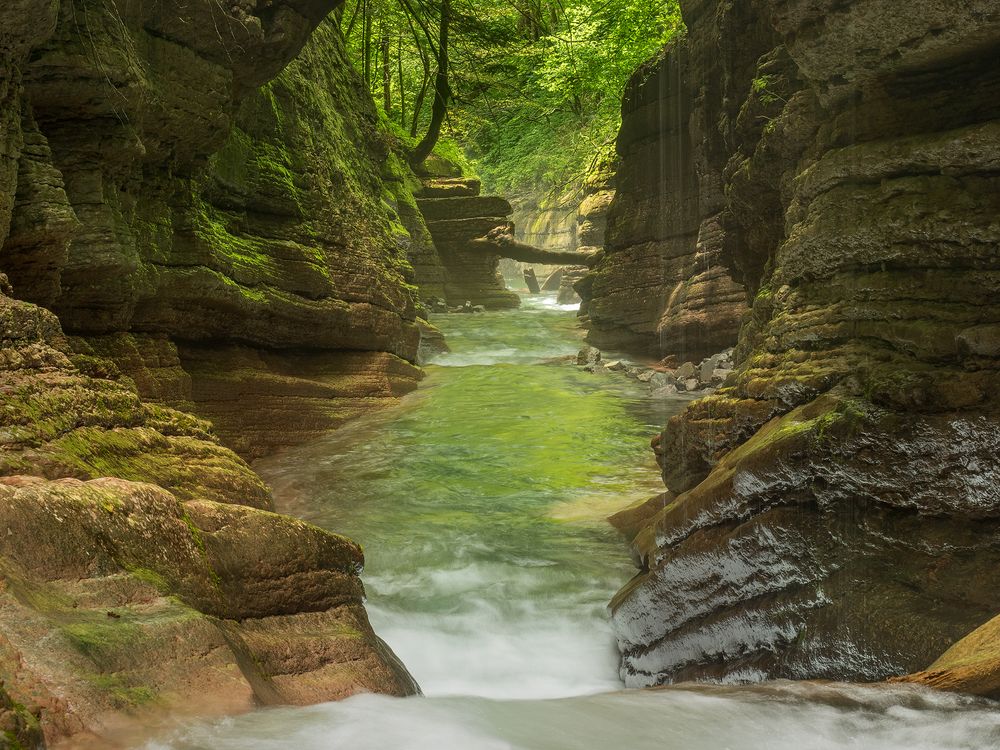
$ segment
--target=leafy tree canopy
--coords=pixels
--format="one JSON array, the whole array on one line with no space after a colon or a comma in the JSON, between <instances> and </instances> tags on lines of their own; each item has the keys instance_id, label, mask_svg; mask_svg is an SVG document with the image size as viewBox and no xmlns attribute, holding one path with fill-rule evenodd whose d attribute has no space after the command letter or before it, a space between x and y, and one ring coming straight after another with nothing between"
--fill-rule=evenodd
<instances>
[{"instance_id":1,"label":"leafy tree canopy","mask_svg":"<svg viewBox=\"0 0 1000 750\"><path fill-rule=\"evenodd\" d=\"M591 171L609 160L620 120L620 98L629 76L682 28L678 0L375 0L348 0L341 22L353 58L390 125L412 150L427 135L438 91L444 90L448 109L442 129L444 137L461 145L489 189L511 195L541 194L552 198L571 198ZM442 9L447 20L447 80L445 89L440 88Z\"/></svg>"}]
</instances>

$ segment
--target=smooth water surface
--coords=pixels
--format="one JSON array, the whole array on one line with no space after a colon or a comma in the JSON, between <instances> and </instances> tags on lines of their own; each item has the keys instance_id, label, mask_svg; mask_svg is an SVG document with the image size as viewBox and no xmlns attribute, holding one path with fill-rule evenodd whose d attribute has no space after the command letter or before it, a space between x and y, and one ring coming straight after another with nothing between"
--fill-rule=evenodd
<instances>
[{"instance_id":1,"label":"smooth water surface","mask_svg":"<svg viewBox=\"0 0 1000 750\"><path fill-rule=\"evenodd\" d=\"M435 358L420 389L397 407L361 420L316 443L284 453L257 466L274 488L280 510L355 538L366 546L368 608L375 630L396 650L427 696L405 699L365 696L314 707L265 710L232 719L189 727L174 737L148 746L176 750L296 749L560 750L567 749L786 750L848 748L916 750L1000 747L1000 717L985 704L906 689L782 684L750 688L693 687L658 691L623 691L606 610L607 600L634 573L623 544L604 519L610 512L662 490L647 440L685 400L651 401L646 386L616 374L588 374L567 360L581 345L572 310L558 308L549 297L532 297L519 311L436 317L453 351Z\"/></svg>"}]
</instances>

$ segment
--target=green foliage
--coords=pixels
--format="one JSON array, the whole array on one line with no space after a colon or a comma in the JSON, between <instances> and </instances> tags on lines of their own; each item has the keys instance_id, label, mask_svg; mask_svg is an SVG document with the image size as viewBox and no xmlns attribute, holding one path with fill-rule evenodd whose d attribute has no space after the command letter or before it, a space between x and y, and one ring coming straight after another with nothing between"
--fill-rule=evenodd
<instances>
[{"instance_id":1,"label":"green foliage","mask_svg":"<svg viewBox=\"0 0 1000 750\"><path fill-rule=\"evenodd\" d=\"M498 4L481 0L454 0L450 48L452 100L444 133L460 145L473 163L464 165L479 173L488 189L506 193L547 193L554 197L577 191L590 173L607 165L613 159L614 139L619 126L621 97L627 80L643 61L655 54L683 27L677 0L653 3L642 0L538 0L525 4ZM358 0L356 5L348 4L342 22L352 59L366 80L386 119L403 141L420 137L428 121L433 91L434 60L433 43L438 11L434 4L409 0ZM447 142L437 149L447 159L461 164L463 155Z\"/></svg>"},{"instance_id":2,"label":"green foliage","mask_svg":"<svg viewBox=\"0 0 1000 750\"><path fill-rule=\"evenodd\" d=\"M780 101L784 102L785 100L773 91L777 82L776 76L767 74L754 79L751 83L752 91L757 94L761 102L765 104L771 104Z\"/></svg>"}]
</instances>

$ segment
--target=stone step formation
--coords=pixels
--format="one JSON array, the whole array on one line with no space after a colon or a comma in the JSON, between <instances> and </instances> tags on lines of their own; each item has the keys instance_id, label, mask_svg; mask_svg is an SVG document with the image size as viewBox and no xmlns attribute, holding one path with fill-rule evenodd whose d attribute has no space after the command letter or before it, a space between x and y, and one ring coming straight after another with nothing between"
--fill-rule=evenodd
<instances>
[{"instance_id":1,"label":"stone step formation","mask_svg":"<svg viewBox=\"0 0 1000 750\"><path fill-rule=\"evenodd\" d=\"M593 259L592 254L538 248L514 239L514 224L508 219L513 210L509 202L501 196L480 196L481 182L474 178L444 178L426 180L417 198L417 204L424 218L445 269L445 291L447 304L456 305L469 301L493 310L515 307L520 303L517 295L507 290L499 270L499 260L503 257L527 263L588 265Z\"/></svg>"},{"instance_id":2,"label":"stone step formation","mask_svg":"<svg viewBox=\"0 0 1000 750\"><path fill-rule=\"evenodd\" d=\"M516 308L521 302L516 293L507 290L499 271L499 255L479 252L473 242L499 227L506 225L513 208L501 196L480 196L481 182L474 178L445 178L426 180L417 196L417 204L423 215L445 270L444 291L448 305L461 305L467 301L492 309Z\"/></svg>"}]
</instances>

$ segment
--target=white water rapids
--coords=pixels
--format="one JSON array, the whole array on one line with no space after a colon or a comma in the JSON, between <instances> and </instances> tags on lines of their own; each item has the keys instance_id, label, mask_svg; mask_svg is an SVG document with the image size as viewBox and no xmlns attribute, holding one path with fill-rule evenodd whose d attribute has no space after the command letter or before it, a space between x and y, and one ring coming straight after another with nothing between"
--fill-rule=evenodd
<instances>
[{"instance_id":1,"label":"white water rapids","mask_svg":"<svg viewBox=\"0 0 1000 750\"><path fill-rule=\"evenodd\" d=\"M313 707L268 709L229 719L186 726L143 746L148 750L808 750L975 750L1000 747L1000 715L992 704L905 688L783 683L751 687L685 686L653 691L625 691L618 677L616 652L605 603L633 572L622 543L602 518L612 510L660 491L647 440L684 402L652 403L641 385L622 377L582 373L574 365L545 363L551 358L575 353L579 345L571 312L560 310L547 298L532 298L521 311L438 318L454 351L438 359L421 389L398 408L362 420L317 443L287 453L259 467L274 488L281 510L356 538L366 545L368 606L373 625L413 673L426 695L403 700L369 695Z\"/></svg>"}]
</instances>

